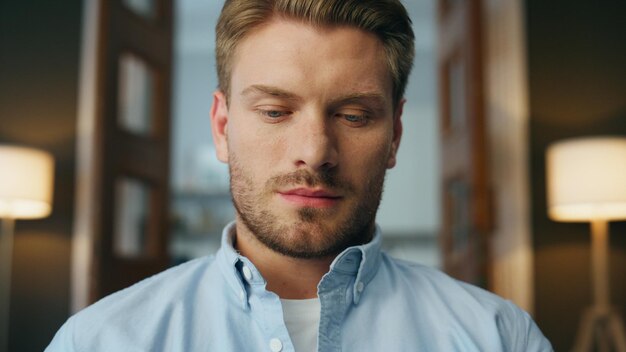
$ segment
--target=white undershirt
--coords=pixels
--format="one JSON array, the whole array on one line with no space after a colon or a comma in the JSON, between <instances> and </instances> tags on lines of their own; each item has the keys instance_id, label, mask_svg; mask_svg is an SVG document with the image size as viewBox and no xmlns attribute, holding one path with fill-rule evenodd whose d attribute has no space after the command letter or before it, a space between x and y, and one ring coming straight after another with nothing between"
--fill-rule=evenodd
<instances>
[{"instance_id":1,"label":"white undershirt","mask_svg":"<svg viewBox=\"0 0 626 352\"><path fill-rule=\"evenodd\" d=\"M317 352L317 341L320 318L320 313L321 307L319 298L296 300L288 299L281 299L284 321L288 331L296 352Z\"/></svg>"}]
</instances>

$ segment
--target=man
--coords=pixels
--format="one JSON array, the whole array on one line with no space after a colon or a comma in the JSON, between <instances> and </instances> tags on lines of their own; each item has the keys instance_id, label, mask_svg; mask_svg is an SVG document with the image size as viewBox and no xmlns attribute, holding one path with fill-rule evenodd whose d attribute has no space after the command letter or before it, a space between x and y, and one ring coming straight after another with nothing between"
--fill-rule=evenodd
<instances>
[{"instance_id":1,"label":"man","mask_svg":"<svg viewBox=\"0 0 626 352\"><path fill-rule=\"evenodd\" d=\"M386 170L394 166L402 132L403 95L413 58L413 34L407 13L398 0L226 0L217 28L217 51L219 90L215 93L211 112L212 130L218 158L230 166L232 196L237 212L236 221L224 229L222 247L216 256L185 263L106 298L69 319L49 346L48 351L482 351L551 351L551 347L528 315L512 304L480 289L454 280L435 270L392 259L380 251L381 233L375 222Z\"/></svg>"}]
</instances>

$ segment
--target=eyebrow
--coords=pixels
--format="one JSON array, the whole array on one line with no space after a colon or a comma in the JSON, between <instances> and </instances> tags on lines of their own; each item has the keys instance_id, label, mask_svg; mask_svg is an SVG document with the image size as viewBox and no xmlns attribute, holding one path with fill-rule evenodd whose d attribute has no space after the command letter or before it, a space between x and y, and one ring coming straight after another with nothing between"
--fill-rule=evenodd
<instances>
[{"instance_id":1,"label":"eyebrow","mask_svg":"<svg viewBox=\"0 0 626 352\"><path fill-rule=\"evenodd\" d=\"M245 97L249 97L252 95L271 95L269 96L290 100L302 100L299 96L291 92L289 92L280 88L271 86L263 85L253 85L244 89L240 94Z\"/></svg>"},{"instance_id":2,"label":"eyebrow","mask_svg":"<svg viewBox=\"0 0 626 352\"><path fill-rule=\"evenodd\" d=\"M356 103L365 101L373 103L378 109L383 109L388 100L383 94L376 92L357 92L355 93L351 93L333 98L329 103L330 106L335 106L350 103ZM296 94L280 88L273 86L255 84L244 89L240 94L246 98L256 95L267 95L278 98L294 101L300 101L303 99Z\"/></svg>"},{"instance_id":3,"label":"eyebrow","mask_svg":"<svg viewBox=\"0 0 626 352\"><path fill-rule=\"evenodd\" d=\"M356 103L366 101L371 102L378 106L379 108L383 108L387 102L387 100L384 95L376 92L359 92L337 97L331 100L330 105L338 105L355 102Z\"/></svg>"}]
</instances>

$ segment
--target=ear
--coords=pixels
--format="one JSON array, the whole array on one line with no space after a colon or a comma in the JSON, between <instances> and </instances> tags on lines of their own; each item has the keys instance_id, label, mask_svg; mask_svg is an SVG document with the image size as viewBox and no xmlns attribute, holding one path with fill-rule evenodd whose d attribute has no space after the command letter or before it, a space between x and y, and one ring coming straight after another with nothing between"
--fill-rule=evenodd
<instances>
[{"instance_id":1,"label":"ear","mask_svg":"<svg viewBox=\"0 0 626 352\"><path fill-rule=\"evenodd\" d=\"M228 145L227 141L228 113L227 101L224 93L219 90L213 93L213 101L210 113L211 121L211 127L213 139L216 149L217 159L225 163L228 163Z\"/></svg>"},{"instance_id":2,"label":"ear","mask_svg":"<svg viewBox=\"0 0 626 352\"><path fill-rule=\"evenodd\" d=\"M403 108L406 101L404 98L398 104L395 110L393 120L393 135L391 145L391 149L388 160L387 167L389 169L393 168L396 164L397 160L396 157L397 153L400 143L402 135L403 129L401 117L403 112Z\"/></svg>"}]
</instances>

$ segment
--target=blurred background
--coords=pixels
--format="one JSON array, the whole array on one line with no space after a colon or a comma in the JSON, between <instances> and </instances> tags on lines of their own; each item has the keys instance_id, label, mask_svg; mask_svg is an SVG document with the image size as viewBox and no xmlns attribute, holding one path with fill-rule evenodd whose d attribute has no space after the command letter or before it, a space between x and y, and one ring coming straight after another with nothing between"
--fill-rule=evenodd
<instances>
[{"instance_id":1,"label":"blurred background","mask_svg":"<svg viewBox=\"0 0 626 352\"><path fill-rule=\"evenodd\" d=\"M45 150L55 158L52 215L40 220L16 220L8 286L10 305L0 305L1 314L8 314L8 351L42 351L68 316L103 296L175 264L216 252L222 227L233 218L226 167L215 159L209 124L210 97L216 86L213 28L223 1L212 0L18 1L0 0L0 145L17 145ZM626 136L626 2L613 0L596 4L587 1L493 0L404 0L415 25L417 51L403 118L405 128L397 167L389 172L378 219L384 234L384 245L393 255L433 266L506 297L531 313L557 351L572 348L583 310L592 303L589 223L558 223L547 218L545 152L548 145L563 138L602 135ZM626 317L626 222L611 222L609 274L612 302L621 316ZM0 163L0 175L11 167Z\"/></svg>"}]
</instances>

